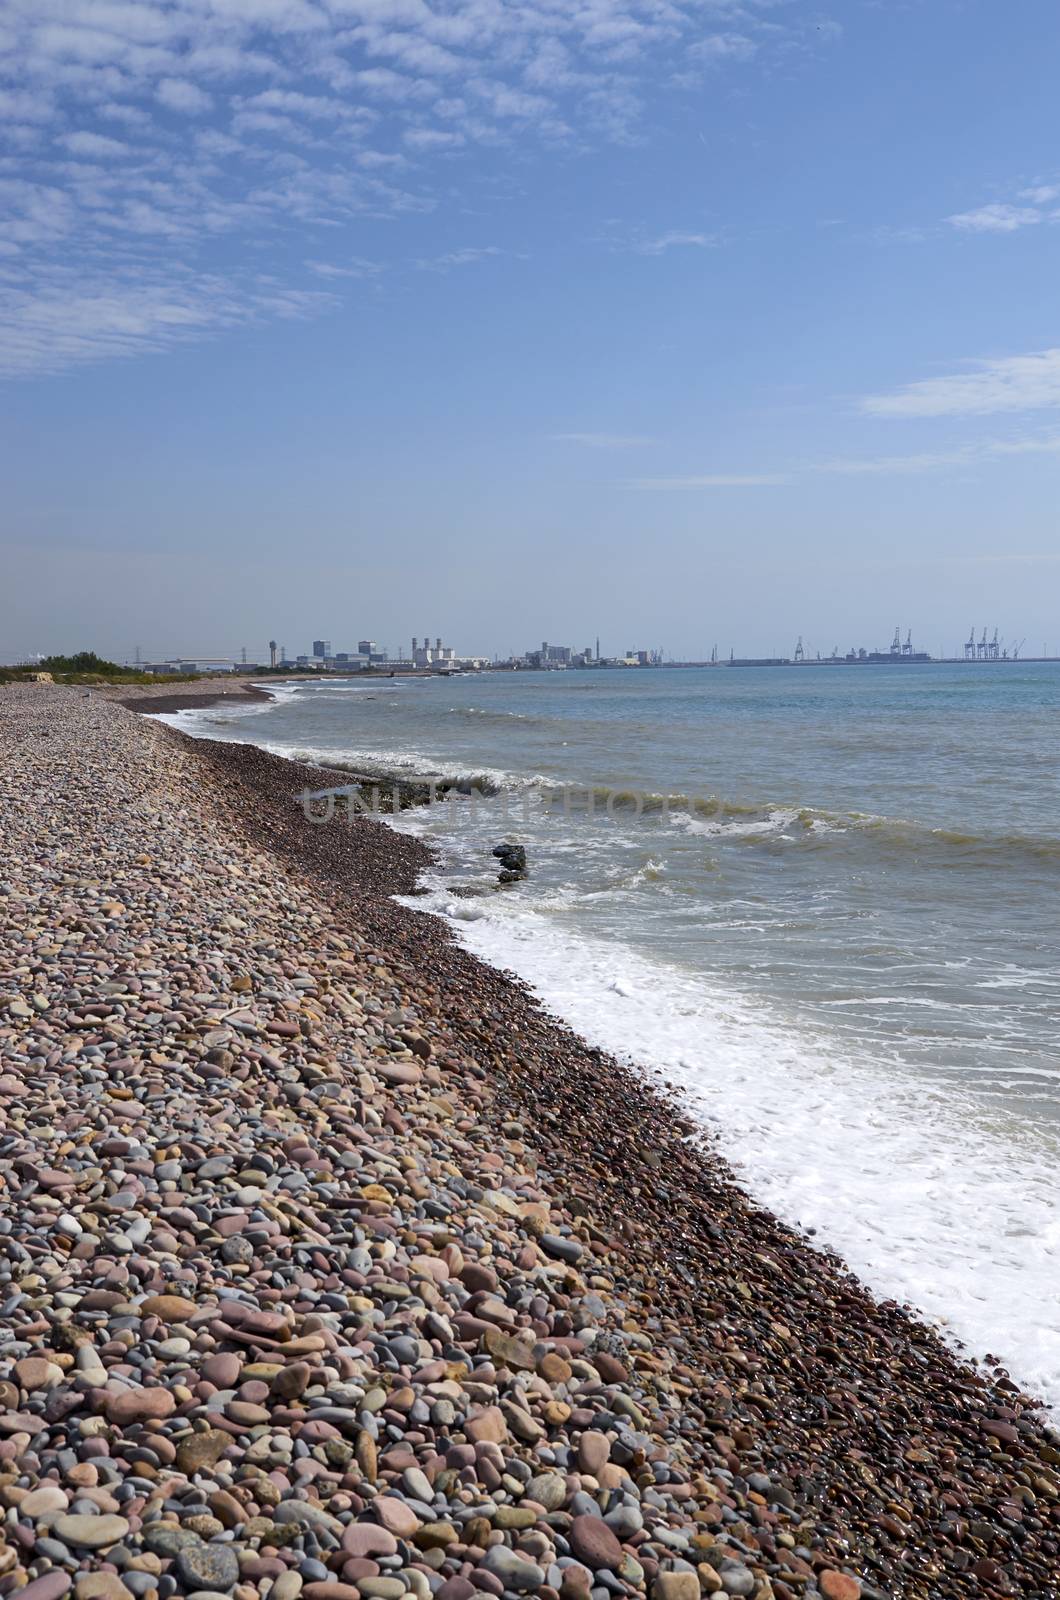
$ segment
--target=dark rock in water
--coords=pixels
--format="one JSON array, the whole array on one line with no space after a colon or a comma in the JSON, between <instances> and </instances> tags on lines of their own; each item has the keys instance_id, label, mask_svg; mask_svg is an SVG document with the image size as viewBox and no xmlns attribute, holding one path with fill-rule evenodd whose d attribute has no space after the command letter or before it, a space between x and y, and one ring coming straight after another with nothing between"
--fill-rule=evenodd
<instances>
[{"instance_id":1,"label":"dark rock in water","mask_svg":"<svg viewBox=\"0 0 1060 1600\"><path fill-rule=\"evenodd\" d=\"M526 876L527 865L525 847L516 844L504 843L493 848L492 855L500 861L502 869L498 875L498 883L507 884L515 882Z\"/></svg>"},{"instance_id":2,"label":"dark rock in water","mask_svg":"<svg viewBox=\"0 0 1060 1600\"><path fill-rule=\"evenodd\" d=\"M501 861L507 869L525 871L527 863L525 846L504 843L493 848L492 854Z\"/></svg>"}]
</instances>

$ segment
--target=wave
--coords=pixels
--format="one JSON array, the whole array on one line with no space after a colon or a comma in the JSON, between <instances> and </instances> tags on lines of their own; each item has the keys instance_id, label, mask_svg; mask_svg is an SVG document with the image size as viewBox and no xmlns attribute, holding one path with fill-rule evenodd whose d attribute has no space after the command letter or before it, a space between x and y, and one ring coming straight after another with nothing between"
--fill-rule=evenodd
<instances>
[{"instance_id":1,"label":"wave","mask_svg":"<svg viewBox=\"0 0 1060 1600\"><path fill-rule=\"evenodd\" d=\"M541 726L556 726L559 719L536 716L530 713L466 706L450 706L447 711L449 715L476 720L480 726L483 721L494 722L504 727L512 721Z\"/></svg>"},{"instance_id":2,"label":"wave","mask_svg":"<svg viewBox=\"0 0 1060 1600\"><path fill-rule=\"evenodd\" d=\"M475 766L415 748L374 749L305 745L295 740L249 739L276 754L305 763L386 779L444 781L461 791L490 796L505 790L525 797L527 806L537 794L542 812L603 816L612 820L662 820L712 844L740 843L749 847L796 843L810 849L863 851L869 845L877 861L918 857L947 868L993 869L1018 862L1032 862L1042 868L1060 867L1060 837L1016 832L981 832L934 826L927 822L866 812L843 812L782 801L758 802L671 790L646 791L627 786L567 782L553 774L519 772L491 765ZM274 701L253 701L157 715L195 737L227 737L220 730L274 709ZM280 700L290 701L305 691L378 695L379 685L330 683L261 685ZM457 706L450 713L507 724L512 720L542 724L551 720L512 712Z\"/></svg>"},{"instance_id":3,"label":"wave","mask_svg":"<svg viewBox=\"0 0 1060 1600\"><path fill-rule=\"evenodd\" d=\"M729 820L725 817L701 817L694 814L682 814L671 818L673 825L685 828L687 832L710 838L752 838L783 834L794 822L802 820L802 813L793 808L778 808L764 817L745 820Z\"/></svg>"},{"instance_id":4,"label":"wave","mask_svg":"<svg viewBox=\"0 0 1060 1600\"><path fill-rule=\"evenodd\" d=\"M296 698L304 686L300 683L286 682L276 683L267 681L254 683L253 687L267 693L274 704L283 704Z\"/></svg>"},{"instance_id":5,"label":"wave","mask_svg":"<svg viewBox=\"0 0 1060 1600\"><path fill-rule=\"evenodd\" d=\"M1055 1152L1015 1120L1000 1115L957 1087L934 1085L895 1062L854 1057L828 1030L795 1024L739 993L621 942L571 932L569 924L511 896L452 897L438 872L425 876L426 895L402 903L445 917L462 943L493 966L517 973L578 1034L676 1089L752 1196L784 1220L837 1251L875 1292L916 1308L967 1356L998 1352L1017 1376L1060 1412L1060 1333L1052 1309L1060 1293L1060 1226L1055 1213Z\"/></svg>"},{"instance_id":6,"label":"wave","mask_svg":"<svg viewBox=\"0 0 1060 1600\"><path fill-rule=\"evenodd\" d=\"M388 679L384 682L378 678L362 683L339 679L314 682L296 686L299 690L337 695L346 694L374 695L379 693L381 689L392 690L397 681L392 682Z\"/></svg>"},{"instance_id":7,"label":"wave","mask_svg":"<svg viewBox=\"0 0 1060 1600\"><path fill-rule=\"evenodd\" d=\"M500 769L481 768L474 772L463 763L439 761L409 750L372 750L304 745L293 742L253 741L272 753L303 764L376 779L381 783L391 781L429 783L433 780L444 783L462 793L490 797L519 783L515 775Z\"/></svg>"}]
</instances>

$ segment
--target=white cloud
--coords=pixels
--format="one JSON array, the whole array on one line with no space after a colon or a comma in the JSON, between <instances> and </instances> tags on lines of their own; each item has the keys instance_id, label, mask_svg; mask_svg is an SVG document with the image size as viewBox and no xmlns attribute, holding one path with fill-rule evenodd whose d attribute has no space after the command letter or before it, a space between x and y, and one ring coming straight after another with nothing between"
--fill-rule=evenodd
<instances>
[{"instance_id":1,"label":"white cloud","mask_svg":"<svg viewBox=\"0 0 1060 1600\"><path fill-rule=\"evenodd\" d=\"M375 67L359 71L356 75L356 83L370 94L392 102L426 98L434 92L431 84L423 80L417 80L386 67Z\"/></svg>"},{"instance_id":2,"label":"white cloud","mask_svg":"<svg viewBox=\"0 0 1060 1600\"><path fill-rule=\"evenodd\" d=\"M158 85L156 96L159 102L169 110L190 115L202 115L209 111L214 103L211 96L195 84L184 79L172 78L163 78Z\"/></svg>"},{"instance_id":3,"label":"white cloud","mask_svg":"<svg viewBox=\"0 0 1060 1600\"><path fill-rule=\"evenodd\" d=\"M109 159L125 155L128 151L128 145L118 140L90 131L79 131L64 136L59 140L71 154L92 159Z\"/></svg>"},{"instance_id":4,"label":"white cloud","mask_svg":"<svg viewBox=\"0 0 1060 1600\"><path fill-rule=\"evenodd\" d=\"M1004 438L988 437L940 450L872 457L837 457L815 462L796 463L787 470L745 474L713 474L672 477L644 477L626 480L622 487L639 490L681 491L725 487L753 487L786 485L822 477L907 477L941 472L948 468L967 469L987 463L1031 456L1060 457L1060 432L1043 432ZM568 434L552 436L603 447L653 443L653 440L594 435Z\"/></svg>"},{"instance_id":5,"label":"white cloud","mask_svg":"<svg viewBox=\"0 0 1060 1600\"><path fill-rule=\"evenodd\" d=\"M304 116L317 120L341 120L356 114L358 109L335 98L279 89L270 89L258 93L248 99L238 99L233 103L239 108L278 112L295 116Z\"/></svg>"},{"instance_id":6,"label":"white cloud","mask_svg":"<svg viewBox=\"0 0 1060 1600\"><path fill-rule=\"evenodd\" d=\"M1042 219L1041 213L1029 207L1020 207L1009 204L988 204L970 212L950 216L947 220L951 225L963 231L1011 233L1023 227L1039 223Z\"/></svg>"},{"instance_id":7,"label":"white cloud","mask_svg":"<svg viewBox=\"0 0 1060 1600\"><path fill-rule=\"evenodd\" d=\"M649 256L660 256L675 248L709 248L717 242L709 236L701 233L686 232L674 230L665 233L653 239L644 241L634 247L637 253Z\"/></svg>"},{"instance_id":8,"label":"white cloud","mask_svg":"<svg viewBox=\"0 0 1060 1600\"><path fill-rule=\"evenodd\" d=\"M335 249L335 232L360 220L426 212L452 194L461 150L477 145L566 146L573 155L597 142L638 138L652 90L672 85L690 53L720 69L756 54L773 58L795 25L768 0L446 0L37 0L4 0L0 60L0 121L6 122L4 170L23 184L0 228L5 265L17 261L33 336L14 347L11 323L4 323L8 371L51 370L68 363L166 347L190 328L217 330L245 316L310 314L331 302L318 291L286 283L266 293L232 288L241 271L266 271L289 259L294 230L330 230L327 243L299 238L295 249L308 283L362 270L351 262L356 238ZM419 246L424 270L446 271L501 253L492 245L430 255L433 245ZM707 235L675 232L644 242L644 254L711 244ZM222 292L210 293L211 240L226 235ZM72 259L96 273L91 292L60 271ZM407 188L383 181L387 168L415 173ZM127 293L135 312L123 331L115 308Z\"/></svg>"},{"instance_id":9,"label":"white cloud","mask_svg":"<svg viewBox=\"0 0 1060 1600\"><path fill-rule=\"evenodd\" d=\"M325 293L313 295L299 289L246 284L207 275L176 282L142 273L92 280L71 269L54 271L42 283L0 285L0 375L13 377L61 371L69 366L102 359L127 358L158 352L267 316L300 317L315 314L333 302Z\"/></svg>"},{"instance_id":10,"label":"white cloud","mask_svg":"<svg viewBox=\"0 0 1060 1600\"><path fill-rule=\"evenodd\" d=\"M53 113L50 101L35 93L15 88L8 89L0 88L0 118L31 122L47 121Z\"/></svg>"},{"instance_id":11,"label":"white cloud","mask_svg":"<svg viewBox=\"0 0 1060 1600\"><path fill-rule=\"evenodd\" d=\"M400 167L407 164L406 157L400 153L379 151L370 149L359 151L356 157L356 161L359 166L367 170L375 170Z\"/></svg>"},{"instance_id":12,"label":"white cloud","mask_svg":"<svg viewBox=\"0 0 1060 1600\"><path fill-rule=\"evenodd\" d=\"M614 434L602 432L570 432L556 434L551 436L554 441L572 443L592 449L618 450L649 445L655 442L651 437Z\"/></svg>"},{"instance_id":13,"label":"white cloud","mask_svg":"<svg viewBox=\"0 0 1060 1600\"><path fill-rule=\"evenodd\" d=\"M382 270L381 264L368 260L355 257L343 263L334 263L316 260L311 258L306 260L305 264L309 270L324 278L342 278L363 279L378 275Z\"/></svg>"},{"instance_id":14,"label":"white cloud","mask_svg":"<svg viewBox=\"0 0 1060 1600\"><path fill-rule=\"evenodd\" d=\"M0 205L5 215L3 236L7 244L22 247L47 246L65 238L75 227L76 208L70 197L62 190L51 185L31 183L18 178L0 178Z\"/></svg>"},{"instance_id":15,"label":"white cloud","mask_svg":"<svg viewBox=\"0 0 1060 1600\"><path fill-rule=\"evenodd\" d=\"M421 150L455 148L462 147L466 142L464 136L460 133L442 130L414 128L406 131L403 137L406 145Z\"/></svg>"},{"instance_id":16,"label":"white cloud","mask_svg":"<svg viewBox=\"0 0 1060 1600\"><path fill-rule=\"evenodd\" d=\"M495 246L467 247L445 253L436 257L419 259L414 263L420 270L446 271L452 268L476 263L485 259L502 255L504 251Z\"/></svg>"},{"instance_id":17,"label":"white cloud","mask_svg":"<svg viewBox=\"0 0 1060 1600\"><path fill-rule=\"evenodd\" d=\"M778 486L788 484L791 480L789 475L781 473L741 474L716 474L670 477L651 477L626 480L624 487L641 491L686 491L717 488L753 487Z\"/></svg>"},{"instance_id":18,"label":"white cloud","mask_svg":"<svg viewBox=\"0 0 1060 1600\"><path fill-rule=\"evenodd\" d=\"M151 119L147 113L139 108L116 102L105 102L95 107L97 116L110 121L118 122L130 127L150 127Z\"/></svg>"},{"instance_id":19,"label":"white cloud","mask_svg":"<svg viewBox=\"0 0 1060 1600\"><path fill-rule=\"evenodd\" d=\"M812 469L816 473L845 476L904 476L936 471L952 466L964 467L986 460L1018 456L1060 454L1060 434L1047 434L1013 439L983 439L947 450L870 458L837 458L816 464Z\"/></svg>"},{"instance_id":20,"label":"white cloud","mask_svg":"<svg viewBox=\"0 0 1060 1600\"><path fill-rule=\"evenodd\" d=\"M890 394L868 396L861 402L861 410L873 416L906 418L983 415L1060 407L1060 348L1050 348L1039 353L973 362L967 371L914 382Z\"/></svg>"},{"instance_id":21,"label":"white cloud","mask_svg":"<svg viewBox=\"0 0 1060 1600\"><path fill-rule=\"evenodd\" d=\"M975 209L950 216L946 220L952 226L962 231L974 233L1012 233L1047 220L1056 220L1060 213L1047 209L1060 195L1060 185L1049 183L1039 183L1020 190L1015 198L1021 203L997 202L986 204Z\"/></svg>"},{"instance_id":22,"label":"white cloud","mask_svg":"<svg viewBox=\"0 0 1060 1600\"><path fill-rule=\"evenodd\" d=\"M717 63L734 60L747 60L757 52L758 46L756 41L746 35L732 32L720 32L708 36L692 45L688 53L692 59L712 63Z\"/></svg>"}]
</instances>

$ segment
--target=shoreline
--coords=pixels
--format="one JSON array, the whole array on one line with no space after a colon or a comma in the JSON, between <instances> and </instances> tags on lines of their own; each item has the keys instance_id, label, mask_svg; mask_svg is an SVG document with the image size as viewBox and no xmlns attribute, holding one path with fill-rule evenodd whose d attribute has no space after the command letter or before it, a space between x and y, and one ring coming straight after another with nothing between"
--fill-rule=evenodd
<instances>
[{"instance_id":1,"label":"shoreline","mask_svg":"<svg viewBox=\"0 0 1060 1600\"><path fill-rule=\"evenodd\" d=\"M103 697L114 701L128 709L150 715L172 714L185 710L204 709L221 704L244 701L267 701L275 698L268 690L247 679L240 679L229 685L225 683L218 689L216 679L173 687L167 692L164 683L133 686L108 686ZM296 680L278 679L277 683Z\"/></svg>"},{"instance_id":2,"label":"shoreline","mask_svg":"<svg viewBox=\"0 0 1060 1600\"><path fill-rule=\"evenodd\" d=\"M361 1152L390 1138L363 1220L405 1195L399 1160L413 1161L425 1140L448 1157L463 1189L436 1164L423 1166L397 1231L383 1238L419 1238L434 1227L475 1253L483 1240L492 1280L448 1313L454 1340L479 1375L472 1402L499 1409L496 1426L512 1468L568 1450L566 1497L554 1511L529 1498L531 1519L500 1519L484 1544L438 1537L443 1600L498 1593L490 1549L519 1547L530 1564L541 1541L562 1554L576 1523L607 1508L632 1562L592 1595L649 1593L658 1600L694 1600L701 1592L796 1600L1054 1594L1060 1527L1057 1435L1032 1401L998 1372L993 1379L963 1364L927 1325L891 1302L877 1303L842 1264L750 1201L674 1097L583 1041L547 1013L520 981L481 963L438 921L390 898L411 892L431 853L420 841L365 818L310 825L294 803L323 771L245 745L195 739L69 691L0 693L0 723L48 730L31 759L52 782L65 775L70 793L64 803L99 827L106 888L131 903L145 880L151 905L170 903L176 851L204 861L197 905L181 901L176 933L153 945L150 960L179 989L186 941L251 968L248 988L225 1000L212 1051L232 1058L182 1090L192 1111L242 1093L252 1122L258 1105L282 1106L287 1125L332 1168L335 1133L321 1135L322 1086L374 1109L380 1127ZM387 1600L360 1554L324 1562L334 1581L307 1584L307 1600ZM186 1317L222 1335L212 1271L189 1246L180 1277L189 1291ZM146 1025L156 1053L166 1026L174 1060L188 1055L189 998ZM24 1101L19 1043L35 1023L0 1016L0 1040L23 1095L6 1102L8 1119ZM410 1495L407 1453L440 1471L392 1406L384 1412L407 1441L387 1495ZM79 1036L129 1030L120 1004L73 1013ZM362 1460L335 1505L353 1498L354 1526L377 1526ZM545 1600L589 1599L576 1572L553 1589L543 1547L541 1581L526 1579ZM19 801L39 831L52 796L45 783L23 783ZM275 1101L280 1078L303 1061L310 1097ZM255 1425L237 1408L211 1412L235 1441ZM311 1009L289 987L294 973L319 969ZM533 1359L511 1341L521 1327L550 1349ZM289 1401L273 1411L273 1429L300 1426ZM359 1272L366 1307L409 1304L406 1296L374 1298ZM428 1307L449 1282L440 1260ZM46 1329L13 1333L36 1350ZM197 1418L194 1388L176 1414ZM411 1395L417 1374L397 1363ZM469 1200L477 1221L460 1232Z\"/></svg>"},{"instance_id":3,"label":"shoreline","mask_svg":"<svg viewBox=\"0 0 1060 1600\"><path fill-rule=\"evenodd\" d=\"M745 1291L751 1283L757 1306L751 1322L760 1334L764 1320L792 1315L786 1286L776 1295L771 1271L817 1278L823 1301L801 1358L817 1347L799 1382L763 1408L768 1414L818 1386L824 1392L838 1380L834 1362L849 1361L859 1394L855 1414L829 1416L829 1469L853 1494L862 1483L865 1462L847 1462L848 1454L878 1447L881 1420L914 1400L917 1409L937 1403L942 1454L967 1431L978 1389L982 1409L1029 1417L1060 1465L1060 1442L1033 1397L1023 1396L999 1366L997 1390L982 1369L963 1361L915 1311L873 1297L838 1257L791 1230L748 1197L702 1129L660 1085L588 1044L548 1011L518 977L490 966L462 948L440 919L393 904L390 895L414 893L419 872L434 860L425 843L363 818L356 823L359 849L342 837L349 824L308 825L296 814L278 833L251 819L250 829L338 903L351 899L371 936L400 951L411 971L432 964L462 1048L481 1050L488 1039L497 1090L510 1098L527 1136L554 1175L559 1192L573 1192L584 1205L594 1187L597 1228L618 1224L625 1248L640 1233L645 1291L680 1329L679 1347L709 1349L729 1380L744 1368L745 1351L732 1363L716 1355L718 1325L747 1319ZM328 774L248 746L197 739L213 768L275 806ZM874 1552L867 1569L887 1564L888 1520L882 1488L879 1514L860 1522ZM815 1460L814 1485L821 1467L821 1437L804 1420L776 1453L784 1459L799 1447ZM717 1266L731 1244L731 1229L742 1231L722 1290ZM689 1316L688 1296L694 1285L711 1296L703 1316ZM897 1363L882 1390L876 1378L881 1353ZM974 1575L968 1593L990 1591L988 1578ZM929 1415L920 1412L917 1438L923 1451ZM767 1336L766 1360L788 1352ZM662 1186L659 1173L668 1165L681 1178ZM492 1027L471 1019L471 1007L485 1009ZM838 1331L831 1320L839 1308L852 1327ZM926 1383L925 1362L936 1368L937 1387ZM372 837L369 866L361 859L366 833ZM739 1420L750 1425L757 1419L753 1401ZM616 1206L616 1190L636 1200ZM875 1391L872 1406L865 1408L866 1385ZM672 1238L676 1218L682 1230L679 1243ZM763 1255L775 1265L763 1275ZM596 1180L587 1190L585 1167ZM565 1075L553 1079L556 1061Z\"/></svg>"}]
</instances>

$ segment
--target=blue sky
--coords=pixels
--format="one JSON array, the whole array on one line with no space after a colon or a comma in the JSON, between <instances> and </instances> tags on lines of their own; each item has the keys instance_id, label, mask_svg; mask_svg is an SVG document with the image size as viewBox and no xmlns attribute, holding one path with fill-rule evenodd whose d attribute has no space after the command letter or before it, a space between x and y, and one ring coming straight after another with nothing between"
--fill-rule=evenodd
<instances>
[{"instance_id":1,"label":"blue sky","mask_svg":"<svg viewBox=\"0 0 1060 1600\"><path fill-rule=\"evenodd\" d=\"M425 629L469 650L506 652L544 638L705 654L713 643L748 652L887 641L897 621L926 648L953 647L974 623L1058 646L1056 513L1060 439L1060 149L1055 81L1060 12L1044 0L809 5L793 0L79 0L4 0L0 27L0 395L8 604L0 613L0 653L69 648L259 654L271 634L295 651L322 632L340 648L367 634L392 646Z\"/></svg>"}]
</instances>

